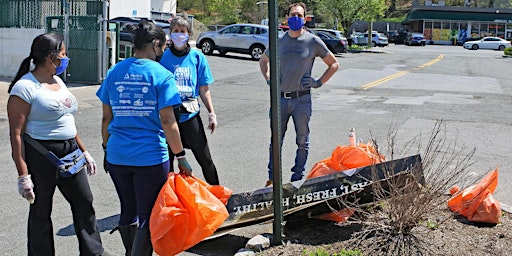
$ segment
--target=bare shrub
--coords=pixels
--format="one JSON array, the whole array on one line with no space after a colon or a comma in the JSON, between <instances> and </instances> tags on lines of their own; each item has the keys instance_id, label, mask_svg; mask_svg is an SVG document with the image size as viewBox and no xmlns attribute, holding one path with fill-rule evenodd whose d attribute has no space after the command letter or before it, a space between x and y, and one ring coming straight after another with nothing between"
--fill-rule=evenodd
<instances>
[{"instance_id":1,"label":"bare shrub","mask_svg":"<svg viewBox=\"0 0 512 256\"><path fill-rule=\"evenodd\" d=\"M432 255L431 249L436 246L422 239L421 232L428 231L428 228L416 229L421 224L433 229L444 220L431 220L425 219L441 209L446 209L446 198L440 195L446 194L453 185L458 184L473 183L481 177L474 177L470 175L469 168L475 163L471 160L475 152L475 148L467 148L458 145L456 141L449 141L446 135L446 126L444 121L437 121L430 134L426 139L420 134L402 146L398 145L399 134L396 128L390 127L387 138L387 161L384 165L384 180L378 180L377 170L374 170L372 184L373 202L368 204L360 204L355 197L338 200L339 206L354 209L355 213L350 220L340 225L359 224L363 227L360 232L355 233L351 239L355 248L361 249L365 255ZM421 165L412 166L408 174L394 175L393 168L395 167L393 161L404 157L414 151L422 157ZM372 244L363 248L358 247L359 242L370 238L372 243L365 242L366 245Z\"/></svg>"}]
</instances>

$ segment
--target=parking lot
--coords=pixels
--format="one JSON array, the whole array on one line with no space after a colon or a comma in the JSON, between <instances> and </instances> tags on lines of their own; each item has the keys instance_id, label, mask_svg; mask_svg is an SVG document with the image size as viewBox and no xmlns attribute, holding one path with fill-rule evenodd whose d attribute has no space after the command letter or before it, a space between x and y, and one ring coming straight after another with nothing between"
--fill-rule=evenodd
<instances>
[{"instance_id":1,"label":"parking lot","mask_svg":"<svg viewBox=\"0 0 512 256\"><path fill-rule=\"evenodd\" d=\"M503 52L488 50L469 51L457 46L428 45L424 47L391 44L387 47L376 47L374 52L346 53L337 56L341 68L327 84L313 91L313 115L311 123L311 144L307 170L316 162L328 157L337 145L348 144L348 130L354 126L358 138L366 140L373 136L384 146L390 127L395 127L400 134L399 146L420 134L428 134L437 120L445 120L447 139L466 149L477 148L470 171L476 176L498 166L501 170L496 197L501 203L512 204L511 169L512 133L512 74L510 70L512 58L502 58ZM261 75L258 64L247 55L230 53L222 57L216 53L207 57L216 80L211 89L219 126L213 135L207 134L213 159L218 169L221 183L239 193L262 188L267 178L268 145L270 138L270 128L268 114L270 102L269 89ZM26 226L29 205L18 194L16 187L16 171L10 155L8 124L4 106L0 112L1 141L5 142L0 147L1 180L0 193L1 213L6 221L0 229L0 246L3 255L26 255ZM109 176L101 171L89 180L95 197L95 206L105 247L120 256L123 252L119 233L107 233L116 225L119 209L117 196ZM84 142L100 166L102 155L100 130L101 104L95 95L98 85L69 85L79 101L79 112L76 117L77 127ZM57 255L78 255L78 247L72 226L71 211L61 194L57 191L54 202L53 216ZM228 236L196 246L182 255L232 255L246 239L264 230L269 231L269 225L242 228ZM289 181L295 150L294 133L291 126L283 145L282 157L283 181ZM0 84L0 103L5 106L7 98L6 94L9 78L3 78ZM326 66L318 59L313 70L313 76L318 77ZM197 164L191 160L195 175L202 177ZM417 152L404 152L411 155Z\"/></svg>"}]
</instances>

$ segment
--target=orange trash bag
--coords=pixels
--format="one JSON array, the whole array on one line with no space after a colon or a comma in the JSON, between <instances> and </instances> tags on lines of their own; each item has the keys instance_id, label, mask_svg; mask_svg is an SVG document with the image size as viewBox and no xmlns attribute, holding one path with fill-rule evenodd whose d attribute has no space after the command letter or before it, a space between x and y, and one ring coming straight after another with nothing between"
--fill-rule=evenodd
<instances>
[{"instance_id":1,"label":"orange trash bag","mask_svg":"<svg viewBox=\"0 0 512 256\"><path fill-rule=\"evenodd\" d=\"M150 217L150 227L151 239L154 251L159 255L174 255L192 247L207 237L213 234L218 227L228 218L228 214L225 204L233 192L229 189L219 185L210 185L203 181L195 177L182 174L170 173L168 179L162 188L157 198Z\"/></svg>"},{"instance_id":2,"label":"orange trash bag","mask_svg":"<svg viewBox=\"0 0 512 256\"><path fill-rule=\"evenodd\" d=\"M459 214L467 218L469 221L496 224L500 222L501 212L501 208L500 204L493 196L498 183L498 168L488 174L477 184L469 187L461 191L457 191L457 189L451 190L452 196L448 201L448 206L450 210Z\"/></svg>"},{"instance_id":3,"label":"orange trash bag","mask_svg":"<svg viewBox=\"0 0 512 256\"><path fill-rule=\"evenodd\" d=\"M385 157L378 153L376 148L371 143L365 144L361 143L356 146L337 146L332 153L330 157L317 162L307 176L307 178L312 178L322 176L355 168L367 166L380 163L385 161Z\"/></svg>"}]
</instances>

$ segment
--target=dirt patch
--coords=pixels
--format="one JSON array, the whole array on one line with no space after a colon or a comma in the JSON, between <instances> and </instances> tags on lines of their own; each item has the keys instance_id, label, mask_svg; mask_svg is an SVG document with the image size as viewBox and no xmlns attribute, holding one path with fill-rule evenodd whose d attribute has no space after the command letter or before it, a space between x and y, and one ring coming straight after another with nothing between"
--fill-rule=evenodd
<instances>
[{"instance_id":1,"label":"dirt patch","mask_svg":"<svg viewBox=\"0 0 512 256\"><path fill-rule=\"evenodd\" d=\"M504 212L501 218L501 223L497 225L478 225L474 223L469 223L465 218L455 215L447 208L443 207L429 214L428 219L432 220L439 225L435 229L428 228L425 223L421 223L412 231L415 249L419 255L512 255L512 220L510 214ZM285 240L285 245L274 246L261 252L257 255L274 255L291 256L301 255L305 252L314 252L321 249L332 254L337 253L344 249L353 250L364 248L369 248L374 241L370 238L359 242L358 246L351 236L362 229L362 225L354 224L342 226L335 225L333 222L308 219L306 220L295 220L287 223L284 228ZM395 255L392 253L383 253L383 255Z\"/></svg>"}]
</instances>

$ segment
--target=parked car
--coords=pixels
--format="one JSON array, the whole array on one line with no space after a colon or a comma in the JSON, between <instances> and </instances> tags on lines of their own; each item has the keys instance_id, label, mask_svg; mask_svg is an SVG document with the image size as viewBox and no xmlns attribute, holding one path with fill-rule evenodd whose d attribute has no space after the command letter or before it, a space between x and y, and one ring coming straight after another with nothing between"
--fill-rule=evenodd
<instances>
[{"instance_id":1,"label":"parked car","mask_svg":"<svg viewBox=\"0 0 512 256\"><path fill-rule=\"evenodd\" d=\"M396 30L394 31L388 31L385 33L384 33L388 39L388 43L395 43L395 42L399 35L399 34Z\"/></svg>"},{"instance_id":2,"label":"parked car","mask_svg":"<svg viewBox=\"0 0 512 256\"><path fill-rule=\"evenodd\" d=\"M196 47L202 51L205 55L211 55L215 49L218 51L220 55L224 55L229 52L233 52L249 54L253 60L259 60L264 51L268 46L268 40L269 36L268 31L268 26L256 24L233 24L216 31L209 31L201 33L196 40Z\"/></svg>"},{"instance_id":3,"label":"parked car","mask_svg":"<svg viewBox=\"0 0 512 256\"><path fill-rule=\"evenodd\" d=\"M359 40L363 40L363 33L359 32L354 32L349 36L348 41L349 46L354 45L352 44L359 45L358 42Z\"/></svg>"},{"instance_id":4,"label":"parked car","mask_svg":"<svg viewBox=\"0 0 512 256\"><path fill-rule=\"evenodd\" d=\"M145 20L149 20L151 19L132 17L115 17L117 18L110 19L108 23L119 23L120 28L119 29L119 58L126 58L125 50L127 46L133 47L133 30L131 25L137 25L140 21ZM159 26L163 28L167 35L170 31L170 24L166 22L162 22L153 20L152 21ZM111 42L110 38L107 38L107 42L111 47Z\"/></svg>"},{"instance_id":5,"label":"parked car","mask_svg":"<svg viewBox=\"0 0 512 256\"><path fill-rule=\"evenodd\" d=\"M329 34L334 37L338 39L343 40L348 46L348 40L343 34L341 31L332 29L316 28L310 29L314 31L320 31Z\"/></svg>"},{"instance_id":6,"label":"parked car","mask_svg":"<svg viewBox=\"0 0 512 256\"><path fill-rule=\"evenodd\" d=\"M373 32L372 33L371 46L373 47L380 46L378 47L383 47L388 46L389 42L388 43L388 39L383 33L379 33L375 31ZM368 43L368 33L363 33L365 34L360 34L356 36L357 40L356 44L359 45L367 45Z\"/></svg>"},{"instance_id":7,"label":"parked car","mask_svg":"<svg viewBox=\"0 0 512 256\"><path fill-rule=\"evenodd\" d=\"M400 44L405 44L406 38L408 33L404 31L400 31L394 40L395 45Z\"/></svg>"},{"instance_id":8,"label":"parked car","mask_svg":"<svg viewBox=\"0 0 512 256\"><path fill-rule=\"evenodd\" d=\"M463 47L466 49L478 50L479 49L491 49L495 50L504 51L505 49L506 48L511 47L511 42L498 37L485 37L477 41L468 41L463 44Z\"/></svg>"},{"instance_id":9,"label":"parked car","mask_svg":"<svg viewBox=\"0 0 512 256\"><path fill-rule=\"evenodd\" d=\"M310 28L309 32L314 34L318 36L326 45L329 50L334 54L342 53L346 53L347 52L348 44L346 40L346 38L341 39L336 37L329 33L321 30L311 29Z\"/></svg>"},{"instance_id":10,"label":"parked car","mask_svg":"<svg viewBox=\"0 0 512 256\"><path fill-rule=\"evenodd\" d=\"M465 42L472 41L477 41L483 38L484 37L476 37L472 38L465 38L461 40L456 42L457 45L459 46L463 46Z\"/></svg>"},{"instance_id":11,"label":"parked car","mask_svg":"<svg viewBox=\"0 0 512 256\"><path fill-rule=\"evenodd\" d=\"M422 33L417 33L409 32L406 37L405 44L406 45L410 46L415 45L425 46L426 44L426 40Z\"/></svg>"}]
</instances>

